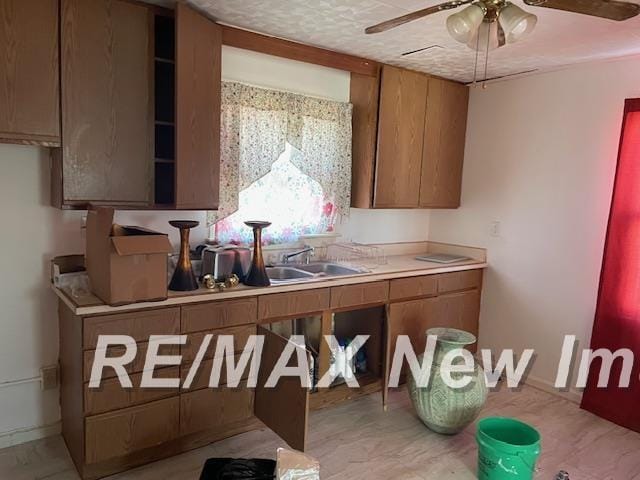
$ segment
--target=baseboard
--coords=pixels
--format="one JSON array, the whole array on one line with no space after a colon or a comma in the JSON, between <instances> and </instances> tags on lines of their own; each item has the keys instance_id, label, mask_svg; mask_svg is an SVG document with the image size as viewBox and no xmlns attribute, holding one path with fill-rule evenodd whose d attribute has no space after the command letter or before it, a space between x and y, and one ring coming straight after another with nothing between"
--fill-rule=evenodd
<instances>
[{"instance_id":1,"label":"baseboard","mask_svg":"<svg viewBox=\"0 0 640 480\"><path fill-rule=\"evenodd\" d=\"M525 379L525 384L543 391L563 398L576 404L580 404L582 399L582 393L574 390L560 390L554 386L551 382L530 376Z\"/></svg>"},{"instance_id":2,"label":"baseboard","mask_svg":"<svg viewBox=\"0 0 640 480\"><path fill-rule=\"evenodd\" d=\"M61 422L59 421L52 424L40 426L16 429L11 431L4 432L0 432L0 449L16 445L51 436L57 435L61 433Z\"/></svg>"}]
</instances>

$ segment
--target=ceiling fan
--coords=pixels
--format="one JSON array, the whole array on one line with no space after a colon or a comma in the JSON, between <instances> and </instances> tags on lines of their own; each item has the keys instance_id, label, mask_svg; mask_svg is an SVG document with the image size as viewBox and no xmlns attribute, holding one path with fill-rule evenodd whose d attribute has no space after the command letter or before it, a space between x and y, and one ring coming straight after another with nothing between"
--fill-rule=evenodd
<instances>
[{"instance_id":1,"label":"ceiling fan","mask_svg":"<svg viewBox=\"0 0 640 480\"><path fill-rule=\"evenodd\" d=\"M461 6L469 5L464 9L447 17L446 25L451 36L456 40L476 50L490 50L517 41L532 31L536 24L537 17L506 0L453 0L416 11L378 24L365 29L366 34L380 33L407 23L441 11L453 9ZM618 21L626 20L640 14L640 5L619 0L524 0L525 4L534 7L542 7L582 14Z\"/></svg>"}]
</instances>

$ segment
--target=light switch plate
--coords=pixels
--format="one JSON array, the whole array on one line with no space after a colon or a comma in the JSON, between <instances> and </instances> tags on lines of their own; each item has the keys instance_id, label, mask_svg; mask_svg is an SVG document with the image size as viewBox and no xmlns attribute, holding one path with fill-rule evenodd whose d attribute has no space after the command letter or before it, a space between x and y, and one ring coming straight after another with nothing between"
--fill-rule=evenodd
<instances>
[{"instance_id":1,"label":"light switch plate","mask_svg":"<svg viewBox=\"0 0 640 480\"><path fill-rule=\"evenodd\" d=\"M492 221L490 225L490 235L493 237L500 237L501 231L500 233L501 227L500 222L498 221Z\"/></svg>"}]
</instances>

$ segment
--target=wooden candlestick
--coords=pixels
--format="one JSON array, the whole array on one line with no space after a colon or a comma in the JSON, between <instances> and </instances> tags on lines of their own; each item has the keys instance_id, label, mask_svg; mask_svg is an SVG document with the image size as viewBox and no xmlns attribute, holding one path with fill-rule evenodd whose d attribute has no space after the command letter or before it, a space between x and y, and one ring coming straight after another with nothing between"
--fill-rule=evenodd
<instances>
[{"instance_id":1,"label":"wooden candlestick","mask_svg":"<svg viewBox=\"0 0 640 480\"><path fill-rule=\"evenodd\" d=\"M199 286L193 271L190 256L189 234L191 229L199 225L199 221L170 221L169 224L174 227L179 229L181 238L179 259L175 270L169 285L169 290L180 291L188 291L197 290Z\"/></svg>"},{"instance_id":2,"label":"wooden candlestick","mask_svg":"<svg viewBox=\"0 0 640 480\"><path fill-rule=\"evenodd\" d=\"M244 281L245 285L256 286L270 286L270 280L267 274L263 257L261 241L261 235L262 229L271 225L271 222L261 221L248 221L244 224L253 229L254 241L254 246L251 266L248 274Z\"/></svg>"}]
</instances>

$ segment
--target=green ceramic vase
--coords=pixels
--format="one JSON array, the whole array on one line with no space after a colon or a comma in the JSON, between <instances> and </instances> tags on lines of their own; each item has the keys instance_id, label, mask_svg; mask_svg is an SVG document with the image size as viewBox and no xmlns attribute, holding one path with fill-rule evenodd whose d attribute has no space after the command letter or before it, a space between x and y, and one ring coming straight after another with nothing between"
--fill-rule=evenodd
<instances>
[{"instance_id":1,"label":"green ceramic vase","mask_svg":"<svg viewBox=\"0 0 640 480\"><path fill-rule=\"evenodd\" d=\"M483 370L478 363L474 362L474 373L465 373L451 372L451 378L458 381L462 376L472 376L472 381L464 388L453 388L446 384L442 377L441 370L442 359L451 349L457 349L476 343L476 338L473 334L461 330L446 328L434 328L427 330L426 335L437 335L438 339L435 350L430 382L427 387L417 387L416 382L410 372L407 377L407 384L411 399L418 416L427 427L436 432L443 434L454 434L458 433L475 420L485 403L488 393ZM422 365L424 354L417 357Z\"/></svg>"}]
</instances>

